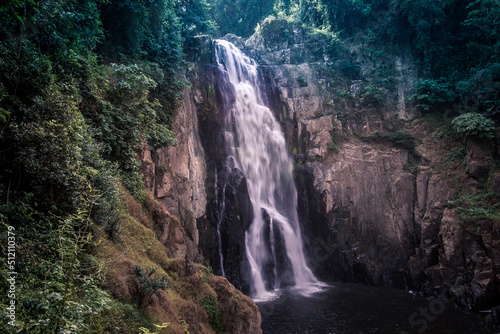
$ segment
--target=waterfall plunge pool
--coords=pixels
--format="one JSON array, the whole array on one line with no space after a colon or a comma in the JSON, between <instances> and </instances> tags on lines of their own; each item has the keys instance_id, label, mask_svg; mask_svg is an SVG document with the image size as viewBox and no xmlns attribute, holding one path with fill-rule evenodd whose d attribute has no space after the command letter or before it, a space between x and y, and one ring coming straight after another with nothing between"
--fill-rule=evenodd
<instances>
[{"instance_id":1,"label":"waterfall plunge pool","mask_svg":"<svg viewBox=\"0 0 500 334\"><path fill-rule=\"evenodd\" d=\"M256 303L261 312L263 334L393 334L419 333L432 334L482 334L495 333L486 329L482 324L484 318L484 314L470 313L456 309L449 305L453 302L442 295L440 299L429 300L422 298L416 298L410 293L392 288L374 287L351 283L332 283L329 287L308 297L295 293L291 290L282 290L277 298L271 301Z\"/></svg>"}]
</instances>

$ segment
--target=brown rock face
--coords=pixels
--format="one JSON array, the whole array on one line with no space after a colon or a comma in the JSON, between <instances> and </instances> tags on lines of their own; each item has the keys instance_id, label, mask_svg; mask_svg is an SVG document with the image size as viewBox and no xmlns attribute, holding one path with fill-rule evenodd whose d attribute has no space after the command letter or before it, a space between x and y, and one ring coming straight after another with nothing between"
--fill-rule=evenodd
<instances>
[{"instance_id":1,"label":"brown rock face","mask_svg":"<svg viewBox=\"0 0 500 334\"><path fill-rule=\"evenodd\" d=\"M323 222L328 230L326 238L322 243L319 235L315 238L322 250L331 255L330 261L335 264L332 269L341 277L348 280L384 284L400 285L406 264L413 251L415 240L413 221L413 206L415 194L415 184L413 175L405 167L408 152L401 150L381 147L377 148L361 142L344 144L337 159L326 166L318 162L308 162L300 168L300 173L305 176L299 181L316 203L317 208L323 213ZM314 220L309 223L314 225L313 230L318 229L322 222ZM312 186L306 183L312 180Z\"/></svg>"},{"instance_id":2,"label":"brown rock face","mask_svg":"<svg viewBox=\"0 0 500 334\"><path fill-rule=\"evenodd\" d=\"M205 157L204 150L198 135L198 118L195 110L192 106L193 101L189 90L185 90L182 104L176 115L173 123L178 143L175 147L160 148L155 151L152 158L148 148L141 152L142 170L147 188L156 199L161 202L167 211L178 218L185 232L186 253L189 259L195 259L198 255L198 245L199 235L196 224L196 219L201 217L205 214L206 206L205 182L206 176ZM180 239L180 233L176 233Z\"/></svg>"}]
</instances>

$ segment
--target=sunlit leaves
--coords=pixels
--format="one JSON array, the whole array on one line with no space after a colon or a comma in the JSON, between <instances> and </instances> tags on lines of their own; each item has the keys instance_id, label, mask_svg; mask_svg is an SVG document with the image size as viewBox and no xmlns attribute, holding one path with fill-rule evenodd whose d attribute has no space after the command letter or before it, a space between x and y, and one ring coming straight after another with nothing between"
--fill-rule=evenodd
<instances>
[{"instance_id":1,"label":"sunlit leaves","mask_svg":"<svg viewBox=\"0 0 500 334\"><path fill-rule=\"evenodd\" d=\"M480 114L476 113L466 113L455 118L452 122L453 129L458 133L464 135L464 137L469 137L484 138L493 139L494 137L495 126L493 121Z\"/></svg>"}]
</instances>

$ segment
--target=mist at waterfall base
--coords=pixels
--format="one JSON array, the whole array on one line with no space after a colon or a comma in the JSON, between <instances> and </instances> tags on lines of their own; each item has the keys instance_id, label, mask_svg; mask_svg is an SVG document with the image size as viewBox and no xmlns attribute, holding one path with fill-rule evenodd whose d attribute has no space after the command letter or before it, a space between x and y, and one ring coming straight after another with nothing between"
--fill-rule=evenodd
<instances>
[{"instance_id":1,"label":"mist at waterfall base","mask_svg":"<svg viewBox=\"0 0 500 334\"><path fill-rule=\"evenodd\" d=\"M414 298L410 293L392 288L374 287L351 283L335 283L328 288L319 293L306 297L284 289L278 299L270 301L257 303L262 315L262 329L264 334L364 334L370 333L391 334L423 333L428 334L479 334L494 333L482 326L483 316L477 313L472 314L453 308L452 300L440 295L435 299Z\"/></svg>"}]
</instances>

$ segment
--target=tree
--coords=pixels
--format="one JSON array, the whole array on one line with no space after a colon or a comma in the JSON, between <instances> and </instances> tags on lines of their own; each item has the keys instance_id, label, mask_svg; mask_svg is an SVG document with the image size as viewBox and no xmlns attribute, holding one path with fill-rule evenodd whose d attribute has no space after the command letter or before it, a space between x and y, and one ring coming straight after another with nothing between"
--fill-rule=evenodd
<instances>
[{"instance_id":1,"label":"tree","mask_svg":"<svg viewBox=\"0 0 500 334\"><path fill-rule=\"evenodd\" d=\"M453 129L458 133L462 135L466 138L480 138L493 139L494 137L495 126L493 121L478 113L466 113L455 118L452 122Z\"/></svg>"},{"instance_id":2,"label":"tree","mask_svg":"<svg viewBox=\"0 0 500 334\"><path fill-rule=\"evenodd\" d=\"M412 88L416 92L408 98L411 99L415 99L417 103L416 107L421 109L425 111L429 111L432 107L438 107L442 106L447 103L452 101L457 97L451 85L444 80L425 79L420 81Z\"/></svg>"},{"instance_id":3,"label":"tree","mask_svg":"<svg viewBox=\"0 0 500 334\"><path fill-rule=\"evenodd\" d=\"M248 37L253 34L258 22L259 22L269 15L273 13L273 9L275 4L275 0L238 0L234 1L228 0L209 0L209 4L211 9L211 15L218 27L220 36L228 33L232 33L244 37Z\"/></svg>"}]
</instances>

